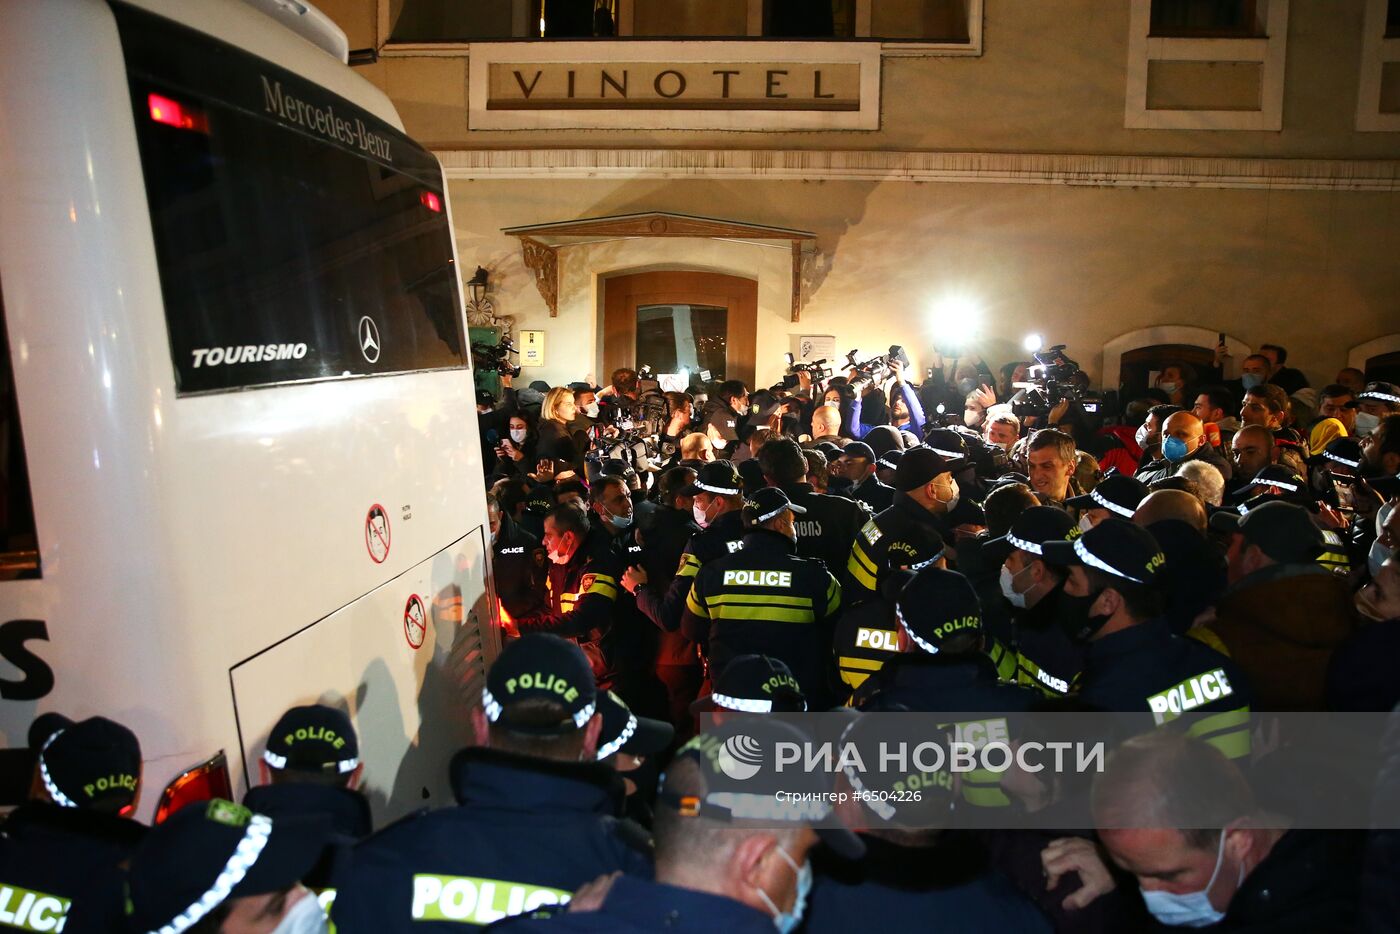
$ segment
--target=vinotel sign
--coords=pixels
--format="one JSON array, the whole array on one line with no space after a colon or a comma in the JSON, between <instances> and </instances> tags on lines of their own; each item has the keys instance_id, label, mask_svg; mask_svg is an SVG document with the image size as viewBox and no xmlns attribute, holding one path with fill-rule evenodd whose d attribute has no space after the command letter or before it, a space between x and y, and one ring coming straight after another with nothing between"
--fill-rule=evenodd
<instances>
[{"instance_id":1,"label":"vinotel sign","mask_svg":"<svg viewBox=\"0 0 1400 934\"><path fill-rule=\"evenodd\" d=\"M473 129L524 129L554 127L615 127L771 129L878 129L879 47L822 43L741 44L731 52L683 42L648 43L644 50L634 44L590 43L585 49L574 43L494 43L473 45L470 56L469 123Z\"/></svg>"}]
</instances>

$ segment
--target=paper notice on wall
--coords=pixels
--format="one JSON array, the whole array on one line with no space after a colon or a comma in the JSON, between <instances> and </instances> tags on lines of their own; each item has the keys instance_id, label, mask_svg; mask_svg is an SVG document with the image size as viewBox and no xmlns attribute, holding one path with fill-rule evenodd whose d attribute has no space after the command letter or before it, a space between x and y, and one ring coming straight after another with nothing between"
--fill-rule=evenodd
<instances>
[{"instance_id":1,"label":"paper notice on wall","mask_svg":"<svg viewBox=\"0 0 1400 934\"><path fill-rule=\"evenodd\" d=\"M814 362L818 360L826 360L829 364L837 360L836 339L834 335L804 335L796 338L796 347L794 353L797 362Z\"/></svg>"},{"instance_id":2,"label":"paper notice on wall","mask_svg":"<svg viewBox=\"0 0 1400 934\"><path fill-rule=\"evenodd\" d=\"M545 365L545 332L541 330L521 330L519 349L521 366L533 366L537 367Z\"/></svg>"}]
</instances>

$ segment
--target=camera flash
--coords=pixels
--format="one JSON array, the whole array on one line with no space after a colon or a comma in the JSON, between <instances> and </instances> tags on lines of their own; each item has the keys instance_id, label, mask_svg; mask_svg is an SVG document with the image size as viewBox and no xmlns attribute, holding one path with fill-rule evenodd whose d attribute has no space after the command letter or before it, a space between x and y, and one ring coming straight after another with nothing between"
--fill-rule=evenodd
<instances>
[{"instance_id":1,"label":"camera flash","mask_svg":"<svg viewBox=\"0 0 1400 934\"><path fill-rule=\"evenodd\" d=\"M1036 333L1030 333L1024 339L1022 345L1026 352L1031 353L1035 353L1042 349L1043 345L1043 339L1041 335Z\"/></svg>"}]
</instances>

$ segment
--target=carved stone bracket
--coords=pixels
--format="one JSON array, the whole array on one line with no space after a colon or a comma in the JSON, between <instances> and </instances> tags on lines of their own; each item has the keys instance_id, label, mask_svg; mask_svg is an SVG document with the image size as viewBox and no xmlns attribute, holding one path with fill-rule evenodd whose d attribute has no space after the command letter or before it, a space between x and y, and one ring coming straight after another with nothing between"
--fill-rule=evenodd
<instances>
[{"instance_id":1,"label":"carved stone bracket","mask_svg":"<svg viewBox=\"0 0 1400 934\"><path fill-rule=\"evenodd\" d=\"M527 236L520 236L522 255L525 266L533 272L536 286L547 306L551 317L558 317L558 254L557 247L552 247Z\"/></svg>"},{"instance_id":2,"label":"carved stone bracket","mask_svg":"<svg viewBox=\"0 0 1400 934\"><path fill-rule=\"evenodd\" d=\"M792 309L791 318L792 322L800 322L800 314L812 295L825 279L831 264L831 257L816 250L814 240L806 240L792 242Z\"/></svg>"}]
</instances>

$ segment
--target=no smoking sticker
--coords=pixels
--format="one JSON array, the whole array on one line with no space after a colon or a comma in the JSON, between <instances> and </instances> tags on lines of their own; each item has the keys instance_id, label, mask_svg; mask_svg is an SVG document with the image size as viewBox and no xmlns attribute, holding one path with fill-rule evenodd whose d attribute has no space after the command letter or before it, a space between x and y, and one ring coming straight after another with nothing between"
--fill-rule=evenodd
<instances>
[{"instance_id":1,"label":"no smoking sticker","mask_svg":"<svg viewBox=\"0 0 1400 934\"><path fill-rule=\"evenodd\" d=\"M408 600L404 612L404 629L405 637L410 647L417 651L423 645L426 633L426 610L422 598L416 594L412 594Z\"/></svg>"},{"instance_id":2,"label":"no smoking sticker","mask_svg":"<svg viewBox=\"0 0 1400 934\"><path fill-rule=\"evenodd\" d=\"M390 550L390 524L386 510L380 504L375 504L368 512L365 522L365 538L367 549L372 560L376 563L382 563L386 560Z\"/></svg>"}]
</instances>

